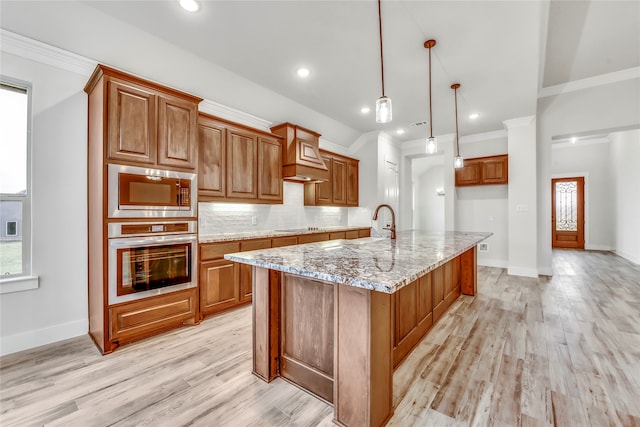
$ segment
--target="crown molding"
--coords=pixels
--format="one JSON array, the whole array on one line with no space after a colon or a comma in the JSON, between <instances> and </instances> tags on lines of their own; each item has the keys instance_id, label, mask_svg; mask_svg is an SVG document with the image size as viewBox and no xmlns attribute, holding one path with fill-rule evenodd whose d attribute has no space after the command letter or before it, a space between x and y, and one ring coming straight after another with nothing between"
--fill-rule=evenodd
<instances>
[{"instance_id":1,"label":"crown molding","mask_svg":"<svg viewBox=\"0 0 640 427\"><path fill-rule=\"evenodd\" d=\"M352 154L350 148L342 145L331 142L320 137L319 141L319 145L321 149L329 151L338 154L346 156L351 156Z\"/></svg>"},{"instance_id":2,"label":"crown molding","mask_svg":"<svg viewBox=\"0 0 640 427\"><path fill-rule=\"evenodd\" d=\"M239 123L255 128L269 132L272 122L224 105L207 99L205 99L198 105L198 110L221 118Z\"/></svg>"},{"instance_id":3,"label":"crown molding","mask_svg":"<svg viewBox=\"0 0 640 427\"><path fill-rule=\"evenodd\" d=\"M538 94L538 98L560 95L575 91L586 89L633 79L640 79L640 67L633 67L627 69L600 75L572 81L566 83L545 87L539 90Z\"/></svg>"},{"instance_id":4,"label":"crown molding","mask_svg":"<svg viewBox=\"0 0 640 427\"><path fill-rule=\"evenodd\" d=\"M94 60L29 38L0 28L0 49L4 52L49 65L54 67L81 75L90 76L94 70L98 62Z\"/></svg>"},{"instance_id":5,"label":"crown molding","mask_svg":"<svg viewBox=\"0 0 640 427\"><path fill-rule=\"evenodd\" d=\"M507 131L512 128L528 126L533 123L536 117L535 115L530 115L532 116L527 116L506 120L502 122Z\"/></svg>"},{"instance_id":6,"label":"crown molding","mask_svg":"<svg viewBox=\"0 0 640 427\"><path fill-rule=\"evenodd\" d=\"M490 140L502 139L506 139L508 135L506 129L501 129L503 130L499 130L469 135L461 136L459 142L461 144L471 143L482 142Z\"/></svg>"}]
</instances>

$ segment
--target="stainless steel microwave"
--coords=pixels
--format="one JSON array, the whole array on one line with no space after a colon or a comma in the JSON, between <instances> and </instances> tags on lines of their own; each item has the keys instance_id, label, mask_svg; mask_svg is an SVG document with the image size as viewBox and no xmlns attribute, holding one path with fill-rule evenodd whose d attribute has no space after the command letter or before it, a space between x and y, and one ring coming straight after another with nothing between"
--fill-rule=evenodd
<instances>
[{"instance_id":1,"label":"stainless steel microwave","mask_svg":"<svg viewBox=\"0 0 640 427\"><path fill-rule=\"evenodd\" d=\"M197 202L197 187L196 174L113 164L108 164L108 218L142 218L165 217L195 217Z\"/></svg>"}]
</instances>

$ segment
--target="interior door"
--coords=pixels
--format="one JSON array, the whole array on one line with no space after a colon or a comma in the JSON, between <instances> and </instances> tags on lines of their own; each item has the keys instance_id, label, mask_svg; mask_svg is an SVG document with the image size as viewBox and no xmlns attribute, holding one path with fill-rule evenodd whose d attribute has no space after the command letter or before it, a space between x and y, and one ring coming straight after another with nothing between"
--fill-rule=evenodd
<instances>
[{"instance_id":1,"label":"interior door","mask_svg":"<svg viewBox=\"0 0 640 427\"><path fill-rule=\"evenodd\" d=\"M552 179L552 247L557 248L577 248L584 249L584 177L575 177L569 178Z\"/></svg>"}]
</instances>

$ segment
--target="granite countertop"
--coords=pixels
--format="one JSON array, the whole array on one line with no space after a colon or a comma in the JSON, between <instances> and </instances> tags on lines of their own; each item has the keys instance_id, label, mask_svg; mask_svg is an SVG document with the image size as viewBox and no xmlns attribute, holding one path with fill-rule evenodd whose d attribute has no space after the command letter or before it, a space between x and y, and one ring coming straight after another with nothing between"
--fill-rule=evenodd
<instances>
[{"instance_id":1,"label":"granite countertop","mask_svg":"<svg viewBox=\"0 0 640 427\"><path fill-rule=\"evenodd\" d=\"M220 233L205 235L199 235L198 238L199 243L209 243L264 238L281 237L294 236L304 234L311 234L337 232L366 229L370 228L370 226L336 226L334 227L318 227L313 229L305 228L281 230L253 231L248 232L226 233Z\"/></svg>"},{"instance_id":2,"label":"granite countertop","mask_svg":"<svg viewBox=\"0 0 640 427\"><path fill-rule=\"evenodd\" d=\"M350 240L337 240L276 248L227 254L223 257L228 260L285 272L336 283L340 283L386 293L393 293L425 274L461 254L494 234L486 232L429 232L413 230L398 232L396 241L385 238L365 238Z\"/></svg>"}]
</instances>

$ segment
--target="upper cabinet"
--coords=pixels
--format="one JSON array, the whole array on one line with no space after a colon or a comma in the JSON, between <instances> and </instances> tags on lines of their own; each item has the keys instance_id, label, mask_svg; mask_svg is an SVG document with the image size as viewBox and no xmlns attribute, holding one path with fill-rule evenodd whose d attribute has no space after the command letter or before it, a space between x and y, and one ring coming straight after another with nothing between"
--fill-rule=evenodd
<instances>
[{"instance_id":1,"label":"upper cabinet","mask_svg":"<svg viewBox=\"0 0 640 427\"><path fill-rule=\"evenodd\" d=\"M318 206L358 206L358 175L359 161L355 159L347 157L326 151L320 149L320 154L329 170L329 180L325 182L313 183L305 184L305 194L304 201L305 205Z\"/></svg>"},{"instance_id":2,"label":"upper cabinet","mask_svg":"<svg viewBox=\"0 0 640 427\"><path fill-rule=\"evenodd\" d=\"M197 108L200 98L135 77L99 64L85 88L87 94L98 90L102 95L106 100L103 105L91 105L91 114L100 115L106 120L106 161L112 161L164 168L193 170L196 166L196 144ZM101 113L106 104L107 114Z\"/></svg>"},{"instance_id":3,"label":"upper cabinet","mask_svg":"<svg viewBox=\"0 0 640 427\"><path fill-rule=\"evenodd\" d=\"M282 203L283 197L282 166L282 141L278 136L202 113L198 117L198 193L200 201L228 201L250 203L268 203L275 204Z\"/></svg>"},{"instance_id":4,"label":"upper cabinet","mask_svg":"<svg viewBox=\"0 0 640 427\"><path fill-rule=\"evenodd\" d=\"M502 155L468 159L464 159L464 167L455 170L455 186L462 186L504 184L508 184L508 155Z\"/></svg>"}]
</instances>

